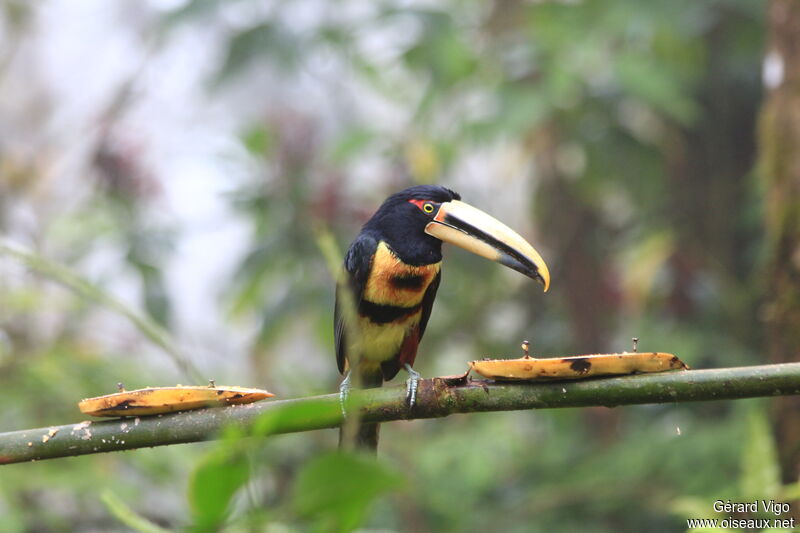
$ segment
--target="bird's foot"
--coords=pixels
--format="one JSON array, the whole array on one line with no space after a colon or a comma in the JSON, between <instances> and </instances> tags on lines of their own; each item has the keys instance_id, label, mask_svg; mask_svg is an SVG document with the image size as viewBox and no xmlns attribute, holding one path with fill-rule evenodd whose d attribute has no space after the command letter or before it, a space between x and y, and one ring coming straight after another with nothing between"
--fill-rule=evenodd
<instances>
[{"instance_id":1,"label":"bird's foot","mask_svg":"<svg viewBox=\"0 0 800 533\"><path fill-rule=\"evenodd\" d=\"M339 387L339 395L340 405L343 417L343 418L347 418L346 408L346 404L350 391L352 387L351 380L351 371L348 371L345 377L341 383Z\"/></svg>"},{"instance_id":2,"label":"bird's foot","mask_svg":"<svg viewBox=\"0 0 800 533\"><path fill-rule=\"evenodd\" d=\"M407 388L407 399L409 408L413 408L416 402L416 395L418 387L418 383L422 376L412 368L410 364L406 363L404 366L406 370L409 374L409 378L406 382Z\"/></svg>"}]
</instances>

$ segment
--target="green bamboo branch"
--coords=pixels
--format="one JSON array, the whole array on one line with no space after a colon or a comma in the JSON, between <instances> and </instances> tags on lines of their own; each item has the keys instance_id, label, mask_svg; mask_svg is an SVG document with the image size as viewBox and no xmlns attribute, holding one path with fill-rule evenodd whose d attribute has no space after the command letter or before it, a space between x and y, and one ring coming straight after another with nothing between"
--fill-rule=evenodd
<instances>
[{"instance_id":1,"label":"green bamboo branch","mask_svg":"<svg viewBox=\"0 0 800 533\"><path fill-rule=\"evenodd\" d=\"M88 281L67 267L51 260L16 243L0 238L0 255L7 255L19 261L27 267L68 288L83 298L100 304L122 316L130 322L148 339L163 350L184 373L193 380L202 382L205 378L173 342L169 333L151 318L138 314L112 295Z\"/></svg>"},{"instance_id":2,"label":"green bamboo branch","mask_svg":"<svg viewBox=\"0 0 800 533\"><path fill-rule=\"evenodd\" d=\"M457 413L594 406L604 406L720 400L800 394L800 363L781 364L708 370L682 371L598 379L539 383L508 383L452 378L434 378L420 381L416 406L409 410L405 401L405 386L351 392L350 399L365 421L378 422L443 417ZM238 426L258 435L298 432L337 427L343 422L337 394L186 412L160 416L117 419L0 433L0 464L6 464L62 457L200 441L214 439L225 426Z\"/></svg>"}]
</instances>

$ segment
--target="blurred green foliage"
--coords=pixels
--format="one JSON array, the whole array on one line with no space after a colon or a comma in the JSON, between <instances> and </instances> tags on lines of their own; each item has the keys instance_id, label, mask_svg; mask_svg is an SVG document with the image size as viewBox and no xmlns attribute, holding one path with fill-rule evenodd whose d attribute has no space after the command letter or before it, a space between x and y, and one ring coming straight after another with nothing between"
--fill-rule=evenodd
<instances>
[{"instance_id":1,"label":"blurred green foliage","mask_svg":"<svg viewBox=\"0 0 800 533\"><path fill-rule=\"evenodd\" d=\"M247 235L244 250L217 249L215 256L238 254L233 271L214 286L232 351L195 363L206 372L239 383L265 386L285 397L335 391L337 377L332 348L332 279L315 241L316 227L334 230L342 249L386 194L413 183L439 181L529 235L552 267L553 290L545 296L518 276L486 261L447 249L443 282L417 365L424 376L459 373L470 358L515 354L522 338L532 339L535 354L626 350L633 335L642 338L640 349L673 351L695 368L761 363L759 267L762 203L751 172L755 152L754 125L759 103L764 1L550 2L449 0L438 4L377 1L256 3L190 0L170 13L145 7L143 32L154 58L189 31L216 43L216 64L206 65L208 99L229 103L239 132L221 159L232 169L223 202ZM4 467L0 473L0 533L103 530L344 531L362 527L399 531L676 531L695 513L711 514L714 499L798 496L776 482L774 448L760 402L737 402L475 415L383 425L380 461L333 453L334 431L202 444ZM113 143L131 96L126 89L110 108L101 110L100 131L87 152L82 196L55 187L45 148L27 156L0 141L0 234L10 235L116 294L185 341L201 333L181 328L168 270L188 231L160 213L158 178L147 170L146 159ZM105 393L117 382L164 385L189 379L148 343L143 332L7 258L0 258L0 431L79 420L74 404L80 398ZM45 6L6 1L3 40L22 43ZM8 80L15 47L0 62L0 80Z\"/></svg>"}]
</instances>

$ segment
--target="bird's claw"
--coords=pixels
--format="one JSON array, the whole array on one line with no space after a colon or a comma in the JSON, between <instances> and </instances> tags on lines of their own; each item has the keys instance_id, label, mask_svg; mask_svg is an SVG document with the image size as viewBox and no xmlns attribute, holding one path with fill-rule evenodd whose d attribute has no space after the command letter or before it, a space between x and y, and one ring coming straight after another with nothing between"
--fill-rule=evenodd
<instances>
[{"instance_id":1,"label":"bird's claw","mask_svg":"<svg viewBox=\"0 0 800 533\"><path fill-rule=\"evenodd\" d=\"M409 378L406 382L407 390L407 399L409 408L413 408L416 402L416 395L418 387L418 383L422 376L412 368L407 362L404 366L406 370L409 374Z\"/></svg>"},{"instance_id":2,"label":"bird's claw","mask_svg":"<svg viewBox=\"0 0 800 533\"><path fill-rule=\"evenodd\" d=\"M351 380L351 372L348 372L339 387L339 397L341 410L343 418L347 418L346 408L346 404L350 391L352 387Z\"/></svg>"}]
</instances>

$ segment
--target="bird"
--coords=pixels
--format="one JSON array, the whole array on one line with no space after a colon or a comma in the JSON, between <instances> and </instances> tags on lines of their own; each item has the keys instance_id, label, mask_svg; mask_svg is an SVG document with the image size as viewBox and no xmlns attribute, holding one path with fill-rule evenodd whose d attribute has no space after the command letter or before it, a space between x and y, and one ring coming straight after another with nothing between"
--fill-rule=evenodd
<instances>
[{"instance_id":1,"label":"bird","mask_svg":"<svg viewBox=\"0 0 800 533\"><path fill-rule=\"evenodd\" d=\"M550 273L540 254L521 236L488 214L462 201L457 192L439 185L417 185L390 195L364 225L347 250L336 288L334 312L335 353L339 371L345 376L340 386L340 399L344 416L347 397L352 387L375 388L395 377L402 367L408 372L407 397L409 408L413 408L420 376L413 368L420 342L426 330L442 275L442 243L447 242L504 265L540 282L546 293L550 283ZM357 448L376 451L378 443L378 423L359 423L352 440ZM344 424L340 433L340 445L346 445Z\"/></svg>"}]
</instances>

